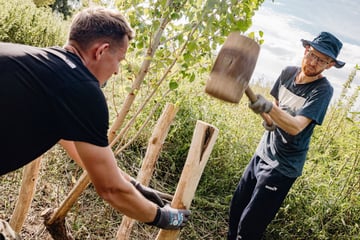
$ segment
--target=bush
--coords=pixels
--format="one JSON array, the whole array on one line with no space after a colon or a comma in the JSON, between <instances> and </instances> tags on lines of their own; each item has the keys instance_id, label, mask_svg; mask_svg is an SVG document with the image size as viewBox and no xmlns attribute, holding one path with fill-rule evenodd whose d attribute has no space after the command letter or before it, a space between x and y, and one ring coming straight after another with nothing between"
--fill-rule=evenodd
<instances>
[{"instance_id":1,"label":"bush","mask_svg":"<svg viewBox=\"0 0 360 240\"><path fill-rule=\"evenodd\" d=\"M67 25L66 22L62 21L61 17L53 14L50 8L37 8L31 0L14 0L10 1L6 0L0 0L1 9L0 10L0 41L9 42L32 45L35 46L53 46L58 45L62 46L65 42Z\"/></svg>"}]
</instances>

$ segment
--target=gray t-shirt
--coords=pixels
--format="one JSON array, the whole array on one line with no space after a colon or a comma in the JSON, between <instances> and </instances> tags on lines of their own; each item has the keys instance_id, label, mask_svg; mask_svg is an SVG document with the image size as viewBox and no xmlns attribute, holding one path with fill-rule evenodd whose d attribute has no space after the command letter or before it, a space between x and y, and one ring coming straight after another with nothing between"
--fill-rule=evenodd
<instances>
[{"instance_id":1,"label":"gray t-shirt","mask_svg":"<svg viewBox=\"0 0 360 240\"><path fill-rule=\"evenodd\" d=\"M287 67L281 73L273 87L270 93L279 103L279 107L285 110L293 116L299 115L304 116L312 120L310 124L302 131L296 135L291 135L278 127L273 131L266 131L263 136L257 148L256 153L270 165L286 176L291 177L297 177L301 175L308 150L310 141L315 125L321 125L324 118L334 90L328 80L324 77L313 82L304 84L295 84L295 78L300 69L297 67Z\"/></svg>"}]
</instances>

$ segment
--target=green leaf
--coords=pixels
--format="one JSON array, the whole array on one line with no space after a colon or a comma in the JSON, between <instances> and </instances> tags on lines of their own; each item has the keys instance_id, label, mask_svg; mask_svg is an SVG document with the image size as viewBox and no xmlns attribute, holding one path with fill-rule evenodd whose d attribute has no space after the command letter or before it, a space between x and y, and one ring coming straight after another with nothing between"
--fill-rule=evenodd
<instances>
[{"instance_id":1,"label":"green leaf","mask_svg":"<svg viewBox=\"0 0 360 240\"><path fill-rule=\"evenodd\" d=\"M263 31L259 30L259 36L262 38L264 34Z\"/></svg>"},{"instance_id":2,"label":"green leaf","mask_svg":"<svg viewBox=\"0 0 360 240\"><path fill-rule=\"evenodd\" d=\"M250 32L248 35L249 38L254 39L255 39L255 35L254 32Z\"/></svg>"},{"instance_id":3,"label":"green leaf","mask_svg":"<svg viewBox=\"0 0 360 240\"><path fill-rule=\"evenodd\" d=\"M193 82L195 79L195 74L193 73L190 75L189 82Z\"/></svg>"},{"instance_id":4,"label":"green leaf","mask_svg":"<svg viewBox=\"0 0 360 240\"><path fill-rule=\"evenodd\" d=\"M178 84L178 83L174 81L170 81L169 83L169 87L172 91L173 90L177 89L179 85Z\"/></svg>"}]
</instances>

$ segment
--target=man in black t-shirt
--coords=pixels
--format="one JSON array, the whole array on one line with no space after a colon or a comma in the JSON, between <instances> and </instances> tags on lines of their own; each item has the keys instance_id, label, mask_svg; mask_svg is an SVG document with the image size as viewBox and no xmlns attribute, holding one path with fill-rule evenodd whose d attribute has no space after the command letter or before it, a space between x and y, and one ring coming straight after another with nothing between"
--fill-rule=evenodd
<instances>
[{"instance_id":1,"label":"man in black t-shirt","mask_svg":"<svg viewBox=\"0 0 360 240\"><path fill-rule=\"evenodd\" d=\"M64 47L41 48L11 43L0 43L0 105L2 116L0 123L1 140L0 147L0 176L21 167L35 159L44 153L60 140L68 149L72 149L71 154L78 156L78 161L87 172L99 195L116 209L131 218L165 229L176 229L182 227L186 222L190 213L188 210L178 210L165 205L154 191L139 184L117 167L116 161L107 140L108 120L108 110L105 98L100 88L113 74L117 74L120 60L124 60L130 40L134 37L133 31L125 19L118 11L102 8L90 8L82 11L76 15L72 23L68 41Z\"/></svg>"}]
</instances>

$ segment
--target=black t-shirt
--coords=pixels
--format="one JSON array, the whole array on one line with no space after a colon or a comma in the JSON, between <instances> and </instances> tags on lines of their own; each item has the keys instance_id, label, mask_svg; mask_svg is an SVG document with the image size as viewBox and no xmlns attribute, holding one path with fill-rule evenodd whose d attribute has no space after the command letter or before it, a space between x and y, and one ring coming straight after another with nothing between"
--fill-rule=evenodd
<instances>
[{"instance_id":1,"label":"black t-shirt","mask_svg":"<svg viewBox=\"0 0 360 240\"><path fill-rule=\"evenodd\" d=\"M107 146L108 112L106 101L97 80L82 63L79 57L61 48L41 48L9 43L0 43L0 108L1 112L0 125L0 175L16 169L33 160L45 152L61 139L86 142L100 146Z\"/></svg>"}]
</instances>

